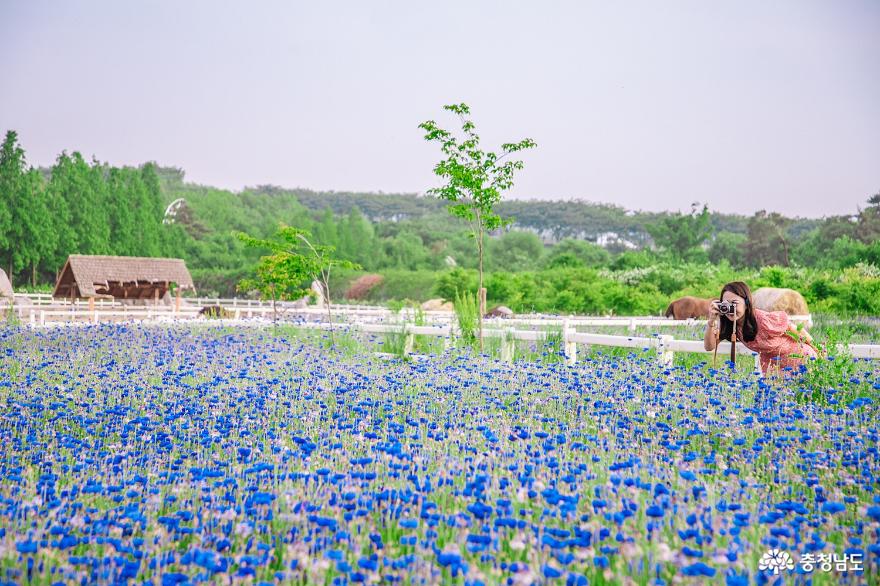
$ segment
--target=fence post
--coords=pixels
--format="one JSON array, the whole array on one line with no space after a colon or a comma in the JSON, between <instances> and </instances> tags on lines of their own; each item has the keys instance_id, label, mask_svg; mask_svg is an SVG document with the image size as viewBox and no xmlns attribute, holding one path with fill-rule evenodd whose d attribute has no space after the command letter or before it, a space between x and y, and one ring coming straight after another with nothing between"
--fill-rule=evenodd
<instances>
[{"instance_id":1,"label":"fence post","mask_svg":"<svg viewBox=\"0 0 880 586\"><path fill-rule=\"evenodd\" d=\"M414 334L408 331L410 329L405 326L404 330L406 334L405 338L404 347L404 355L408 355L413 352L414 342Z\"/></svg>"},{"instance_id":2,"label":"fence post","mask_svg":"<svg viewBox=\"0 0 880 586\"><path fill-rule=\"evenodd\" d=\"M453 337L453 328L451 324L450 324L447 335L443 336L443 347L444 353L451 349L452 345Z\"/></svg>"},{"instance_id":3,"label":"fence post","mask_svg":"<svg viewBox=\"0 0 880 586\"><path fill-rule=\"evenodd\" d=\"M236 308L234 312L234 319L236 320L240 320L241 318L241 310L237 308Z\"/></svg>"},{"instance_id":4,"label":"fence post","mask_svg":"<svg viewBox=\"0 0 880 586\"><path fill-rule=\"evenodd\" d=\"M577 361L577 346L575 342L570 340L570 336L575 333L574 329L570 327L568 319L563 319L562 330L563 346L566 357L566 360L569 365L574 365Z\"/></svg>"},{"instance_id":5,"label":"fence post","mask_svg":"<svg viewBox=\"0 0 880 586\"><path fill-rule=\"evenodd\" d=\"M512 327L507 327L504 332L501 343L501 360L505 362L511 362L513 361L515 346L515 340Z\"/></svg>"},{"instance_id":6,"label":"fence post","mask_svg":"<svg viewBox=\"0 0 880 586\"><path fill-rule=\"evenodd\" d=\"M630 318L628 328L630 332L635 332L636 330L636 323L635 318Z\"/></svg>"},{"instance_id":7,"label":"fence post","mask_svg":"<svg viewBox=\"0 0 880 586\"><path fill-rule=\"evenodd\" d=\"M659 337L658 344L658 362L663 366L672 366L674 358L674 353L671 348L671 345L674 339L671 335L663 335Z\"/></svg>"},{"instance_id":8,"label":"fence post","mask_svg":"<svg viewBox=\"0 0 880 586\"><path fill-rule=\"evenodd\" d=\"M34 310L30 308L29 313L29 323L32 328L35 324L35 317Z\"/></svg>"},{"instance_id":9,"label":"fence post","mask_svg":"<svg viewBox=\"0 0 880 586\"><path fill-rule=\"evenodd\" d=\"M40 310L40 325L45 325L45 310Z\"/></svg>"},{"instance_id":10,"label":"fence post","mask_svg":"<svg viewBox=\"0 0 880 586\"><path fill-rule=\"evenodd\" d=\"M761 366L760 354L756 353L754 355L754 368L755 372L758 376L762 375L763 372Z\"/></svg>"}]
</instances>

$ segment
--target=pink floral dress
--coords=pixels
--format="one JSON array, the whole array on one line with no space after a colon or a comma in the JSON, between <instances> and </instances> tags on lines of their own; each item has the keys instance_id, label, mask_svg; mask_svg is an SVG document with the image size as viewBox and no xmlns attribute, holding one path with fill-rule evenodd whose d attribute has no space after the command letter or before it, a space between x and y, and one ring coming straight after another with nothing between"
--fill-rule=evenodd
<instances>
[{"instance_id":1,"label":"pink floral dress","mask_svg":"<svg viewBox=\"0 0 880 586\"><path fill-rule=\"evenodd\" d=\"M754 312L757 323L757 334L755 339L750 342L744 341L741 336L741 325L738 334L738 338L749 349L759 354L762 370L766 376L771 369L778 372L788 367L796 370L802 363L818 356L811 346L794 339L786 333L789 328L790 323L788 315L782 311L769 312L755 308Z\"/></svg>"}]
</instances>

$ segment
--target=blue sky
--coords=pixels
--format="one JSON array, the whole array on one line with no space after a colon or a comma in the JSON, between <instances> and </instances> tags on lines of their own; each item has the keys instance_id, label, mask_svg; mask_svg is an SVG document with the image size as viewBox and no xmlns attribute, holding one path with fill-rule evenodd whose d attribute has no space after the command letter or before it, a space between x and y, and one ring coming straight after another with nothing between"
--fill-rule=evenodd
<instances>
[{"instance_id":1,"label":"blue sky","mask_svg":"<svg viewBox=\"0 0 880 586\"><path fill-rule=\"evenodd\" d=\"M220 2L0 1L0 130L17 129L31 164L49 165L63 148L118 165L153 161L186 169L188 180L234 189L265 183L314 189L421 192L437 183L430 170L440 154L423 140L417 125L428 117L453 126L440 107L447 102L469 102L486 147L529 136L537 141L511 195L518 198L583 199L649 210L687 210L693 201L707 202L712 209L749 214L761 208L807 217L852 212L880 187L880 1L599 2Z\"/></svg>"}]
</instances>

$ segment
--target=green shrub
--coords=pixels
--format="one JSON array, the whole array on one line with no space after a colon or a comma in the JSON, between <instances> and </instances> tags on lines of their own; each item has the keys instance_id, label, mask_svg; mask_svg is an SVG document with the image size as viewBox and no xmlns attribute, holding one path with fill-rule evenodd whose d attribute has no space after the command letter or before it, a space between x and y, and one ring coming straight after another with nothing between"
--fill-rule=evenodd
<instances>
[{"instance_id":1,"label":"green shrub","mask_svg":"<svg viewBox=\"0 0 880 586\"><path fill-rule=\"evenodd\" d=\"M386 332L384 335L382 350L401 358L406 358L406 340L407 336L405 332L405 325L401 325L399 331Z\"/></svg>"},{"instance_id":2,"label":"green shrub","mask_svg":"<svg viewBox=\"0 0 880 586\"><path fill-rule=\"evenodd\" d=\"M754 290L766 286L791 288L803 293L812 313L833 313L843 315L880 315L880 270L875 265L860 263L842 270L822 270L800 267L765 267L759 270L736 270L724 261L716 264L658 262L654 265L618 270L564 267L525 272L494 272L486 276L487 299L490 304L504 304L518 313L536 312L596 315L656 315L662 312L671 300L682 296L715 297L726 282L744 280ZM392 270L382 272L385 281L371 291L367 299L371 303L411 300L423 301L436 296L454 300L456 291L476 291L475 271L457 268L440 272ZM346 283L362 274L339 272L332 285L335 299L340 299Z\"/></svg>"},{"instance_id":3,"label":"green shrub","mask_svg":"<svg viewBox=\"0 0 880 586\"><path fill-rule=\"evenodd\" d=\"M657 257L649 251L642 250L636 251L626 251L617 256L610 264L611 270L624 270L634 268L642 268L651 266L657 263Z\"/></svg>"},{"instance_id":4,"label":"green shrub","mask_svg":"<svg viewBox=\"0 0 880 586\"><path fill-rule=\"evenodd\" d=\"M197 295L201 297L214 297L229 298L242 295L236 289L237 284L243 280L254 276L252 267L236 269L198 269L191 272Z\"/></svg>"},{"instance_id":5,"label":"green shrub","mask_svg":"<svg viewBox=\"0 0 880 586\"><path fill-rule=\"evenodd\" d=\"M5 326L20 326L21 324L18 314L13 304L10 302L8 306L3 311L5 318ZM2 307L1 303L0 307Z\"/></svg>"},{"instance_id":6,"label":"green shrub","mask_svg":"<svg viewBox=\"0 0 880 586\"><path fill-rule=\"evenodd\" d=\"M875 316L880 315L880 280L876 279L866 280L852 280L839 290L836 300L838 313L847 314L857 314Z\"/></svg>"},{"instance_id":7,"label":"green shrub","mask_svg":"<svg viewBox=\"0 0 880 586\"><path fill-rule=\"evenodd\" d=\"M473 270L468 270L457 267L439 274L435 282L433 292L445 301L450 301L454 300L457 293L467 291L475 291L477 287L477 272Z\"/></svg>"},{"instance_id":8,"label":"green shrub","mask_svg":"<svg viewBox=\"0 0 880 586\"><path fill-rule=\"evenodd\" d=\"M366 298L371 302L385 302L389 300L415 300L421 302L430 298L434 295L435 285L438 276L437 272L425 270L416 271L398 270L381 271L380 273L384 278L383 282L372 290Z\"/></svg>"},{"instance_id":9,"label":"green shrub","mask_svg":"<svg viewBox=\"0 0 880 586\"><path fill-rule=\"evenodd\" d=\"M861 369L859 364L847 350L852 337L852 332L848 327L839 326L827 330L824 344L828 356L808 361L800 381L801 388L797 395L798 401L824 404L835 402L847 404L856 398L873 394L870 384L861 379Z\"/></svg>"},{"instance_id":10,"label":"green shrub","mask_svg":"<svg viewBox=\"0 0 880 586\"><path fill-rule=\"evenodd\" d=\"M460 293L456 293L454 304L459 333L461 342L466 346L473 347L477 341L478 315L478 308L476 294L465 291Z\"/></svg>"},{"instance_id":11,"label":"green shrub","mask_svg":"<svg viewBox=\"0 0 880 586\"><path fill-rule=\"evenodd\" d=\"M762 267L759 277L759 282L764 286L779 288L788 286L786 271L783 267L777 266Z\"/></svg>"}]
</instances>

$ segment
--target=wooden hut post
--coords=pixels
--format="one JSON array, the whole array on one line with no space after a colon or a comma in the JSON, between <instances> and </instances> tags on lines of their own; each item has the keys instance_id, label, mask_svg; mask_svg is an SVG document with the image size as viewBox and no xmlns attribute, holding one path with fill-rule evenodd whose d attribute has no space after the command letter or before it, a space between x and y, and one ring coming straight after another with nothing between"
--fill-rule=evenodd
<instances>
[{"instance_id":1,"label":"wooden hut post","mask_svg":"<svg viewBox=\"0 0 880 586\"><path fill-rule=\"evenodd\" d=\"M178 287L176 287L175 304L175 314L179 315L180 314L181 304L181 289L178 285Z\"/></svg>"}]
</instances>

